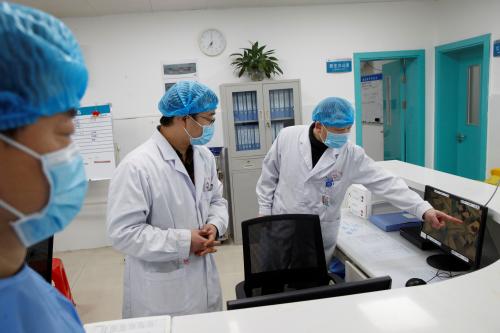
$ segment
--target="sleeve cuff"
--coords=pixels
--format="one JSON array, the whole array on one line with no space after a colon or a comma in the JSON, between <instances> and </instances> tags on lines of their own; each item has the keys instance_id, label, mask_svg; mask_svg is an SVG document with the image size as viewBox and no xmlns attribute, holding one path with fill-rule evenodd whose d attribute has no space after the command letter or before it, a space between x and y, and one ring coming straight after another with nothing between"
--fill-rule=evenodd
<instances>
[{"instance_id":1,"label":"sleeve cuff","mask_svg":"<svg viewBox=\"0 0 500 333\"><path fill-rule=\"evenodd\" d=\"M272 209L270 208L263 207L259 207L259 215L263 216L267 216L272 215Z\"/></svg>"},{"instance_id":2,"label":"sleeve cuff","mask_svg":"<svg viewBox=\"0 0 500 333\"><path fill-rule=\"evenodd\" d=\"M425 201L424 201L418 205L416 209L416 214L415 214L418 218L423 220L423 217L424 213L430 209L434 209L433 208L429 202Z\"/></svg>"},{"instance_id":3,"label":"sleeve cuff","mask_svg":"<svg viewBox=\"0 0 500 333\"><path fill-rule=\"evenodd\" d=\"M224 235L226 231L224 226L221 222L217 220L212 220L214 221L210 221L206 223L211 224L215 226L217 230L217 238L218 238Z\"/></svg>"},{"instance_id":4,"label":"sleeve cuff","mask_svg":"<svg viewBox=\"0 0 500 333\"><path fill-rule=\"evenodd\" d=\"M180 259L185 259L189 258L190 253L191 239L191 231L186 229L187 230L182 229L184 230L178 230L178 238L177 242L179 250L179 255Z\"/></svg>"}]
</instances>

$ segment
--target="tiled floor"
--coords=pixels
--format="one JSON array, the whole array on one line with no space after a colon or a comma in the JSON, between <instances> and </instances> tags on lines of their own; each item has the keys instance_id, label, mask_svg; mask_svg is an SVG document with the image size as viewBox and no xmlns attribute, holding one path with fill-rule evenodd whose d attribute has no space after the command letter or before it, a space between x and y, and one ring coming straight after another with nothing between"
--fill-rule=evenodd
<instances>
[{"instance_id":1,"label":"tiled floor","mask_svg":"<svg viewBox=\"0 0 500 333\"><path fill-rule=\"evenodd\" d=\"M78 312L83 322L87 323L99 321L121 319L124 256L110 247L96 249L54 253L54 257L61 258L64 264ZM237 245L223 244L215 255L222 286L224 307L226 300L235 298L234 286L244 279L242 247Z\"/></svg>"}]
</instances>

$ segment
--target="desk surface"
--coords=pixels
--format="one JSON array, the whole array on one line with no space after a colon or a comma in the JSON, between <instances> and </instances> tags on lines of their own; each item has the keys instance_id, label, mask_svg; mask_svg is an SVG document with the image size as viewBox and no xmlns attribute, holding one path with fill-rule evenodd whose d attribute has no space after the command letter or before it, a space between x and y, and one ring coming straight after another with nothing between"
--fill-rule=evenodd
<instances>
[{"instance_id":1,"label":"desk surface","mask_svg":"<svg viewBox=\"0 0 500 333\"><path fill-rule=\"evenodd\" d=\"M172 333L199 332L199 331L225 333L284 332L290 333L317 332L392 332L407 333L426 332L480 333L500 332L500 261L478 271L440 283L409 288L402 288L364 294L248 309L178 317L172 318Z\"/></svg>"},{"instance_id":2,"label":"desk surface","mask_svg":"<svg viewBox=\"0 0 500 333\"><path fill-rule=\"evenodd\" d=\"M436 251L422 251L400 236L399 232L385 232L378 228L369 221L365 219L352 215L346 208L342 212L342 220L338 238L337 247L355 264L371 277L389 275L392 279L392 288L397 288L404 287L407 280L411 278L420 278L426 281L430 280L435 277L432 282L437 282L444 279L435 276L438 271L426 263L426 257L440 252Z\"/></svg>"},{"instance_id":3,"label":"desk surface","mask_svg":"<svg viewBox=\"0 0 500 333\"><path fill-rule=\"evenodd\" d=\"M480 204L484 205L492 195L495 189L493 185L465 178L407 163L399 161L381 161L377 163L396 175L404 179L409 186L421 191L425 191L425 185L430 185L456 195ZM498 192L488 205L489 210L489 214L496 222L500 223L500 192Z\"/></svg>"},{"instance_id":4,"label":"desk surface","mask_svg":"<svg viewBox=\"0 0 500 333\"><path fill-rule=\"evenodd\" d=\"M196 332L200 330L224 333L269 332L330 332L334 330L349 332L451 332L456 333L487 332L500 332L500 261L480 270L438 283L409 288L401 288L409 277L419 277L427 281L437 272L426 264L425 258L434 252L421 251L400 237L398 233L384 233L367 221L344 212L338 243L339 248L358 266L371 276L391 275L395 289L379 292L241 310L179 317L173 317L172 324L172 333ZM484 205L494 191L494 186L429 169L397 161L377 162L406 181L408 185L422 192L427 184ZM500 194L488 204L490 215L500 224Z\"/></svg>"}]
</instances>

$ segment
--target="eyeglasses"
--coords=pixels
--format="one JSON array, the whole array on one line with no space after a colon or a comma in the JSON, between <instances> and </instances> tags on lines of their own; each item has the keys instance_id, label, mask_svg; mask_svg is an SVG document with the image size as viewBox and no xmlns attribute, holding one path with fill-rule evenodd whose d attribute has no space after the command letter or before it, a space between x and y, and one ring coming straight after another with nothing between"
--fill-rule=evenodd
<instances>
[{"instance_id":1,"label":"eyeglasses","mask_svg":"<svg viewBox=\"0 0 500 333\"><path fill-rule=\"evenodd\" d=\"M207 121L209 121L209 125L213 125L216 119L214 116L210 118L205 117L200 115L197 115L199 116L195 116L201 118ZM192 116L191 118L194 120L194 119Z\"/></svg>"}]
</instances>

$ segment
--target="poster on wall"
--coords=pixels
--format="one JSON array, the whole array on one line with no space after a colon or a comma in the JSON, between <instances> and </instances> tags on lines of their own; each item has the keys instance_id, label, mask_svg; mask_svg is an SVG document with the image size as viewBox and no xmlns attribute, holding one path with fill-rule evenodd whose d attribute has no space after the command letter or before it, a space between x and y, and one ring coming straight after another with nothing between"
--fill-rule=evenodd
<instances>
[{"instance_id":1,"label":"poster on wall","mask_svg":"<svg viewBox=\"0 0 500 333\"><path fill-rule=\"evenodd\" d=\"M374 74L366 75L361 77L362 103L362 112L363 110L362 119L363 123L383 123L383 86L382 82L383 77L382 72L378 74Z\"/></svg>"},{"instance_id":2,"label":"poster on wall","mask_svg":"<svg viewBox=\"0 0 500 333\"><path fill-rule=\"evenodd\" d=\"M198 81L198 68L196 60L185 60L177 62L174 63L170 62L166 62L162 63L162 68L163 88L165 92L176 83L179 81L185 80Z\"/></svg>"},{"instance_id":3,"label":"poster on wall","mask_svg":"<svg viewBox=\"0 0 500 333\"><path fill-rule=\"evenodd\" d=\"M111 108L109 104L78 108L74 119L75 131L72 138L84 160L85 172L89 180L98 180L111 179L115 166L115 156Z\"/></svg>"}]
</instances>

